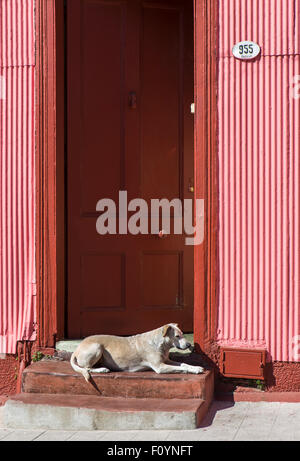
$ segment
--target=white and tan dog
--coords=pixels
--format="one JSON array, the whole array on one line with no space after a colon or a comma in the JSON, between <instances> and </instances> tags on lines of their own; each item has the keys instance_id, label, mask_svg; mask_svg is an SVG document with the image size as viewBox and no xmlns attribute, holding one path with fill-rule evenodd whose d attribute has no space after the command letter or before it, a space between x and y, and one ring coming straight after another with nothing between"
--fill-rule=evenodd
<instances>
[{"instance_id":1,"label":"white and tan dog","mask_svg":"<svg viewBox=\"0 0 300 461\"><path fill-rule=\"evenodd\" d=\"M128 337L124 337L105 335L96 335L85 338L79 345L72 355L70 362L73 369L83 375L88 382L90 379L90 373L106 373L112 371L127 371L132 372L149 370L153 370L157 373L190 373L199 374L204 372L203 368L199 366L194 366L183 363L174 362L169 359L169 350L173 347L183 350L191 348L191 344L185 339L177 324L170 323L157 329L141 334ZM100 368L92 368L96 365L101 366Z\"/></svg>"}]
</instances>

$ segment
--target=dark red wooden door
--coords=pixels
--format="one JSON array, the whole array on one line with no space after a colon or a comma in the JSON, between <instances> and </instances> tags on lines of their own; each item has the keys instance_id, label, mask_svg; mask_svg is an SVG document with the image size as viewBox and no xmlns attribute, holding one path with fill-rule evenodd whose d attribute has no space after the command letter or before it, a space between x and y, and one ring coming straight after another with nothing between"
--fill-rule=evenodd
<instances>
[{"instance_id":1,"label":"dark red wooden door","mask_svg":"<svg viewBox=\"0 0 300 461\"><path fill-rule=\"evenodd\" d=\"M96 231L96 221L99 215L95 206L100 199L111 198L118 204L119 191L128 191L128 202L132 199L193 198L193 116L190 111L190 105L193 101L193 9L191 0L170 0L156 1L72 0L67 2L68 153L68 337L81 337L96 333L131 334L149 330L169 322L178 322L185 331L193 331L193 246L185 246L185 235L170 235L162 239L155 235L99 235Z\"/></svg>"}]
</instances>

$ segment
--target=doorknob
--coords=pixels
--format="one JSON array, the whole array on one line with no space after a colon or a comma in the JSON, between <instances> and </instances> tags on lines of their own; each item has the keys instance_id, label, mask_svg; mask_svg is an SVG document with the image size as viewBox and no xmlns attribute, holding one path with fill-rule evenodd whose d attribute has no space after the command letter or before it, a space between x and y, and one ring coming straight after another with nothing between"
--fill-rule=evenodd
<instances>
[{"instance_id":1,"label":"doorknob","mask_svg":"<svg viewBox=\"0 0 300 461\"><path fill-rule=\"evenodd\" d=\"M193 179L191 178L189 178L189 184L188 188L189 192L193 193L194 191L194 186Z\"/></svg>"},{"instance_id":2,"label":"doorknob","mask_svg":"<svg viewBox=\"0 0 300 461\"><path fill-rule=\"evenodd\" d=\"M129 107L132 109L136 109L137 107L137 97L136 92L132 91L130 92L129 93Z\"/></svg>"},{"instance_id":3,"label":"doorknob","mask_svg":"<svg viewBox=\"0 0 300 461\"><path fill-rule=\"evenodd\" d=\"M167 234L163 229L159 231L157 235L158 235L159 239L160 237L161 239L166 237L167 235Z\"/></svg>"}]
</instances>

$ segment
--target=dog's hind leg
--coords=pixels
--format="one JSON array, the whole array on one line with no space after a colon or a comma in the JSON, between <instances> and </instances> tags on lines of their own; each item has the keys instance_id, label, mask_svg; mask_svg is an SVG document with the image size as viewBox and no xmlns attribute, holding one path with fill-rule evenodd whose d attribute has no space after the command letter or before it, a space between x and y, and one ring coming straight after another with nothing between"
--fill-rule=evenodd
<instances>
[{"instance_id":1,"label":"dog's hind leg","mask_svg":"<svg viewBox=\"0 0 300 461\"><path fill-rule=\"evenodd\" d=\"M84 363L87 365L83 368L89 369L87 370L91 373L107 373L111 371L109 369L105 367L101 367L93 368L101 359L103 353L103 349L101 345L97 344L91 344L88 350L85 350L84 356Z\"/></svg>"},{"instance_id":2,"label":"dog's hind leg","mask_svg":"<svg viewBox=\"0 0 300 461\"><path fill-rule=\"evenodd\" d=\"M84 376L87 381L89 381L91 372L102 373L108 372L109 370L103 367L99 368L93 369L93 366L97 364L100 360L102 355L103 350L101 345L96 343L92 343L87 347L83 350L78 353L76 358L78 366L82 369L81 372Z\"/></svg>"}]
</instances>

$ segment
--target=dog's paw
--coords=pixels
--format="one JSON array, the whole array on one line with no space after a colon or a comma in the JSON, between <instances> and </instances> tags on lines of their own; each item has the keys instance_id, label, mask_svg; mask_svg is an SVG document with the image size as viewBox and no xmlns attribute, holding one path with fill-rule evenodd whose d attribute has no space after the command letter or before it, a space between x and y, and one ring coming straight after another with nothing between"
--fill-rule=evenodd
<instances>
[{"instance_id":1,"label":"dog's paw","mask_svg":"<svg viewBox=\"0 0 300 461\"><path fill-rule=\"evenodd\" d=\"M181 366L183 370L183 372L188 373L198 374L202 374L205 371L203 367L190 365L188 364L182 363Z\"/></svg>"},{"instance_id":2,"label":"dog's paw","mask_svg":"<svg viewBox=\"0 0 300 461\"><path fill-rule=\"evenodd\" d=\"M198 366L194 366L193 369L193 373L197 374L201 374L205 372L203 371L205 371L203 367Z\"/></svg>"},{"instance_id":3,"label":"dog's paw","mask_svg":"<svg viewBox=\"0 0 300 461\"><path fill-rule=\"evenodd\" d=\"M180 368L181 366L182 372L183 373L189 373L193 372L191 370L191 366L185 363L181 363Z\"/></svg>"},{"instance_id":4,"label":"dog's paw","mask_svg":"<svg viewBox=\"0 0 300 461\"><path fill-rule=\"evenodd\" d=\"M111 370L107 368L103 368L102 371L104 373L109 373L110 371Z\"/></svg>"},{"instance_id":5,"label":"dog's paw","mask_svg":"<svg viewBox=\"0 0 300 461\"><path fill-rule=\"evenodd\" d=\"M110 371L109 369L105 367L101 367L101 368L90 369L91 372L94 373L109 373Z\"/></svg>"}]
</instances>

